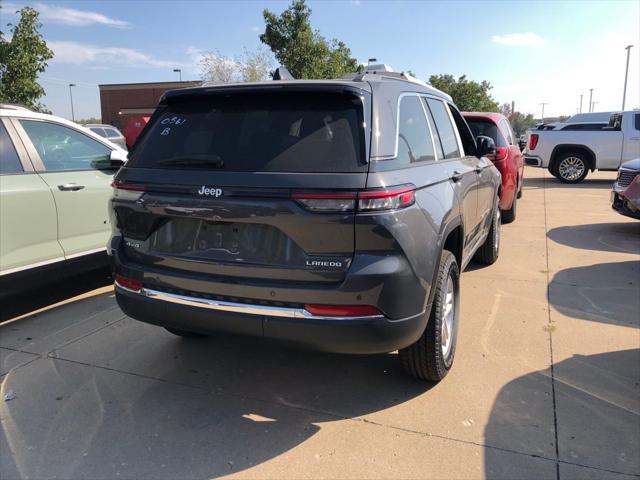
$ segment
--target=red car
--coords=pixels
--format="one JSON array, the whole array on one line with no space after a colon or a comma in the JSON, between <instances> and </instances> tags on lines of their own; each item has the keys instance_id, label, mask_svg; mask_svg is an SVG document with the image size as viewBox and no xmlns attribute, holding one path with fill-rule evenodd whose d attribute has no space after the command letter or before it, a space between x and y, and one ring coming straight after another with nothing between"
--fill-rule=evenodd
<instances>
[{"instance_id":1,"label":"red car","mask_svg":"<svg viewBox=\"0 0 640 480\"><path fill-rule=\"evenodd\" d=\"M496 147L496 154L493 162L502 175L502 186L500 192L500 206L503 223L510 223L516 219L517 199L521 197L524 168L523 156L518 145L509 121L504 115L498 113L480 112L462 112L475 137L481 135L490 137L494 140Z\"/></svg>"}]
</instances>

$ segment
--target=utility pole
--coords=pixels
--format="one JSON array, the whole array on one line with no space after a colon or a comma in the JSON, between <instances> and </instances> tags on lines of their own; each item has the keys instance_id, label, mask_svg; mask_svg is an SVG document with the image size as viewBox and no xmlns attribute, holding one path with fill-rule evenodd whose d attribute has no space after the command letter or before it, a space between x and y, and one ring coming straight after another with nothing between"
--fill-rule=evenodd
<instances>
[{"instance_id":1,"label":"utility pole","mask_svg":"<svg viewBox=\"0 0 640 480\"><path fill-rule=\"evenodd\" d=\"M588 91L590 91L589 104L589 112L591 112L592 104L592 100L593 88L592 88Z\"/></svg>"},{"instance_id":2,"label":"utility pole","mask_svg":"<svg viewBox=\"0 0 640 480\"><path fill-rule=\"evenodd\" d=\"M511 111L510 120L512 121L514 119L515 111L515 101L512 101L511 106Z\"/></svg>"},{"instance_id":3,"label":"utility pole","mask_svg":"<svg viewBox=\"0 0 640 480\"><path fill-rule=\"evenodd\" d=\"M580 102L579 113L582 113L583 98L583 94L581 94L580 97Z\"/></svg>"},{"instance_id":4,"label":"utility pole","mask_svg":"<svg viewBox=\"0 0 640 480\"><path fill-rule=\"evenodd\" d=\"M547 103L549 102L541 102L540 104L542 107L542 113L541 122L544 123L544 115L545 105L549 104Z\"/></svg>"},{"instance_id":5,"label":"utility pole","mask_svg":"<svg viewBox=\"0 0 640 480\"><path fill-rule=\"evenodd\" d=\"M628 76L629 62L630 54L630 50L633 46L634 45L629 45L625 48L627 51L626 67L625 72L624 87L623 91L622 110L624 111L625 107L626 97L627 84Z\"/></svg>"},{"instance_id":6,"label":"utility pole","mask_svg":"<svg viewBox=\"0 0 640 480\"><path fill-rule=\"evenodd\" d=\"M77 86L73 83L71 83L69 84L70 100L71 107L72 121L76 122L75 121L74 112L73 102L72 91L72 87L73 87Z\"/></svg>"}]
</instances>

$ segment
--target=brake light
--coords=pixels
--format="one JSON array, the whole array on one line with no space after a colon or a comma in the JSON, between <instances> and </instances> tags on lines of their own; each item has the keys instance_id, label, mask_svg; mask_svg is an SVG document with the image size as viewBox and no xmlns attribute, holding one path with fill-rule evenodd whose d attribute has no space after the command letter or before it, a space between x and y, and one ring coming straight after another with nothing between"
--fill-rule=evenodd
<instances>
[{"instance_id":1,"label":"brake light","mask_svg":"<svg viewBox=\"0 0 640 480\"><path fill-rule=\"evenodd\" d=\"M507 157L508 149L505 147L496 147L496 151L494 161L499 161L503 160Z\"/></svg>"},{"instance_id":2,"label":"brake light","mask_svg":"<svg viewBox=\"0 0 640 480\"><path fill-rule=\"evenodd\" d=\"M141 281L125 277L121 275L115 275L115 284L125 289L130 290L137 292L142 291L143 285Z\"/></svg>"},{"instance_id":3,"label":"brake light","mask_svg":"<svg viewBox=\"0 0 640 480\"><path fill-rule=\"evenodd\" d=\"M537 134L531 134L530 137L529 144L529 148L530 150L534 150L536 147L538 143L539 139L539 135Z\"/></svg>"},{"instance_id":4,"label":"brake light","mask_svg":"<svg viewBox=\"0 0 640 480\"><path fill-rule=\"evenodd\" d=\"M357 193L353 192L296 192L291 197L308 210L319 212L348 212L355 210Z\"/></svg>"},{"instance_id":5,"label":"brake light","mask_svg":"<svg viewBox=\"0 0 640 480\"><path fill-rule=\"evenodd\" d=\"M295 192L292 197L301 205L308 210L318 212L348 212L356 210L361 211L380 211L404 208L413 205L415 201L415 187L411 184L385 189L354 192Z\"/></svg>"},{"instance_id":6,"label":"brake light","mask_svg":"<svg viewBox=\"0 0 640 480\"><path fill-rule=\"evenodd\" d=\"M120 190L135 191L144 192L145 190L145 186L140 184L123 183L117 182L112 182L111 187L116 190Z\"/></svg>"},{"instance_id":7,"label":"brake light","mask_svg":"<svg viewBox=\"0 0 640 480\"><path fill-rule=\"evenodd\" d=\"M381 312L374 307L365 305L329 305L305 304L304 309L309 313L315 316L334 317L357 317L380 316Z\"/></svg>"},{"instance_id":8,"label":"brake light","mask_svg":"<svg viewBox=\"0 0 640 480\"><path fill-rule=\"evenodd\" d=\"M358 211L375 211L397 209L407 207L415 203L415 187L412 185L406 185L378 191L363 191L358 193Z\"/></svg>"}]
</instances>

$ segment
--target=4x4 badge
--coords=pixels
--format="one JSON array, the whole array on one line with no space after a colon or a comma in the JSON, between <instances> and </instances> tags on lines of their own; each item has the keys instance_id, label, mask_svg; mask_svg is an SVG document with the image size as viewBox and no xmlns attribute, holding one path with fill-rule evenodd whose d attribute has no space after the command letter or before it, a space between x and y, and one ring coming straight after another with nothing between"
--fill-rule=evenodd
<instances>
[{"instance_id":1,"label":"4x4 badge","mask_svg":"<svg viewBox=\"0 0 640 480\"><path fill-rule=\"evenodd\" d=\"M223 192L221 188L209 187L203 186L196 192L200 195L204 195L213 196L217 198L218 197L222 196Z\"/></svg>"}]
</instances>

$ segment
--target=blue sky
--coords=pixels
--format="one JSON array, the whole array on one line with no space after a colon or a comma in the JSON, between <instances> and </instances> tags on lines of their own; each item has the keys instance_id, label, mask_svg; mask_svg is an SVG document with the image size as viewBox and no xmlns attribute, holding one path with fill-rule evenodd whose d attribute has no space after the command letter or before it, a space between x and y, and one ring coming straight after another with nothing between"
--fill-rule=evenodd
<instances>
[{"instance_id":1,"label":"blue sky","mask_svg":"<svg viewBox=\"0 0 640 480\"><path fill-rule=\"evenodd\" d=\"M589 88L593 88L596 110L620 109L626 56L625 46L633 43L626 108L640 107L640 1L538 2L445 2L337 1L308 1L312 11L312 23L325 37L342 39L360 61L375 57L398 70L410 69L423 79L438 73L465 74L473 80L489 80L494 87L492 93L499 102L516 101L516 109L540 116L540 102L547 102L545 115L572 114L578 108L580 94L584 94L583 109L587 110ZM12 12L23 5L31 5L41 12L42 33L56 55L40 80L47 93L43 101L55 114L70 118L68 83L74 83L74 105L77 118L100 115L98 84L176 80L173 68L182 68L184 79L199 79L198 61L201 52L218 50L222 55L239 55L245 47L252 50L260 46L258 35L263 31L262 9L281 12L290 2L228 1L39 1L2 0L1 23L15 22L17 18Z\"/></svg>"}]
</instances>

